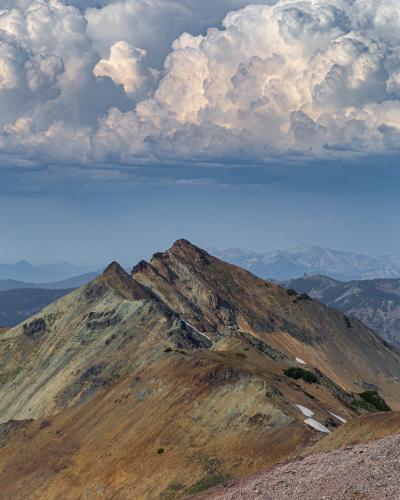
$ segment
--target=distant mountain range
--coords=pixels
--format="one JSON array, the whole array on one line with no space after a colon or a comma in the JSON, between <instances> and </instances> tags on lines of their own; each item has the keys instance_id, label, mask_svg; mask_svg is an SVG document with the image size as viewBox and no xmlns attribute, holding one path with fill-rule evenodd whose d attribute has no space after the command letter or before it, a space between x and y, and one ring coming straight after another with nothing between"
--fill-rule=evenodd
<instances>
[{"instance_id":1,"label":"distant mountain range","mask_svg":"<svg viewBox=\"0 0 400 500\"><path fill-rule=\"evenodd\" d=\"M23 321L29 317L35 314L43 308L70 292L72 290L52 290L36 288L25 288L5 291L0 291L0 327L13 326Z\"/></svg>"},{"instance_id":2,"label":"distant mountain range","mask_svg":"<svg viewBox=\"0 0 400 500\"><path fill-rule=\"evenodd\" d=\"M0 281L0 327L9 326L13 326L23 321L27 318L35 314L44 307L73 290L88 283L96 277L99 273L89 273L64 280L50 283L35 283L13 280L9 279Z\"/></svg>"},{"instance_id":3,"label":"distant mountain range","mask_svg":"<svg viewBox=\"0 0 400 500\"><path fill-rule=\"evenodd\" d=\"M361 321L372 329L383 338L394 345L400 347L400 279L382 279L342 282L325 276L317 275L290 280L284 283L287 288L291 288L300 293L305 293L332 308L337 309Z\"/></svg>"},{"instance_id":4,"label":"distant mountain range","mask_svg":"<svg viewBox=\"0 0 400 500\"><path fill-rule=\"evenodd\" d=\"M100 272L89 273L77 276L63 280L46 283L38 283L22 281L10 279L0 280L0 291L3 291L19 289L38 289L57 290L61 290L77 288L87 283L96 277L100 273Z\"/></svg>"},{"instance_id":5,"label":"distant mountain range","mask_svg":"<svg viewBox=\"0 0 400 500\"><path fill-rule=\"evenodd\" d=\"M76 276L93 272L97 270L92 266L80 266L68 263L50 264L36 266L25 260L22 260L14 264L4 263L0 265L0 280L13 280L37 283L50 282L65 280Z\"/></svg>"},{"instance_id":6,"label":"distant mountain range","mask_svg":"<svg viewBox=\"0 0 400 500\"><path fill-rule=\"evenodd\" d=\"M372 257L367 255L336 250L315 246L300 246L290 250L280 250L264 253L259 253L237 248L233 248L222 251L213 248L209 250L215 256L244 268L263 278L285 280L297 277L306 274L323 274L341 280L385 278L395 278L400 277L400 257L394 256L388 256Z\"/></svg>"}]
</instances>

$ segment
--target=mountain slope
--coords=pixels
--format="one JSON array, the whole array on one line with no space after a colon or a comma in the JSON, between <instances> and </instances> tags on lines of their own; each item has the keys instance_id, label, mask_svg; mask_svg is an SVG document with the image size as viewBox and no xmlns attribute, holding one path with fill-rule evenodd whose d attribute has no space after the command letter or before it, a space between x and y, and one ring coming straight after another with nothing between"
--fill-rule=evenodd
<instances>
[{"instance_id":1,"label":"mountain slope","mask_svg":"<svg viewBox=\"0 0 400 500\"><path fill-rule=\"evenodd\" d=\"M400 473L400 433L377 441L319 455L313 455L276 466L269 470L261 472L254 476L240 481L232 482L210 493L193 497L193 500L230 500L242 498L251 499L266 499L273 500L307 498L307 500L318 500L322 498L349 499L360 498L393 500L400 497L400 484L398 480Z\"/></svg>"},{"instance_id":2,"label":"mountain slope","mask_svg":"<svg viewBox=\"0 0 400 500\"><path fill-rule=\"evenodd\" d=\"M234 248L223 251L212 249L212 253L220 258L249 270L255 274L264 278L285 280L306 274L323 274L338 279L346 280L357 279L388 278L400 277L400 258L392 256L372 257L361 254L341 251L315 246L301 246L290 250L280 250L264 253L260 253Z\"/></svg>"},{"instance_id":3,"label":"mountain slope","mask_svg":"<svg viewBox=\"0 0 400 500\"><path fill-rule=\"evenodd\" d=\"M177 309L184 318L201 331L208 331L215 339L243 333L259 339L289 357L299 357L311 366L315 366L336 383L350 391L362 390L376 384L378 369L381 388L385 387L386 396L396 404L397 395L393 388L393 376L397 376L399 356L391 351L369 330L356 320L350 321L341 314L305 297L291 296L285 289L256 277L244 270L219 260L184 241L178 241L169 252L155 254L150 264L143 263L133 269L133 275L135 279L150 289L172 307Z\"/></svg>"},{"instance_id":4,"label":"mountain slope","mask_svg":"<svg viewBox=\"0 0 400 500\"><path fill-rule=\"evenodd\" d=\"M38 315L1 335L0 344L0 464L0 497L21 498L36 492L34 498L73 498L100 495L111 498L172 498L191 491L193 483L221 481L228 476L239 477L297 455L348 420L373 408L354 394L375 387L393 409L400 408L400 363L399 354L384 345L372 332L356 321L345 322L343 315L312 300L301 300L278 286L262 280L241 269L213 257L182 239L166 252L155 254L150 263L140 262L129 276L117 263L111 264L101 276L41 311ZM309 372L308 378L292 378L293 371L303 375Z\"/></svg>"},{"instance_id":5,"label":"mountain slope","mask_svg":"<svg viewBox=\"0 0 400 500\"><path fill-rule=\"evenodd\" d=\"M295 289L300 293L307 293L312 297L331 307L339 310L361 321L372 329L385 340L400 348L400 279L384 279L342 282L318 275L303 277L285 282L285 286Z\"/></svg>"}]
</instances>

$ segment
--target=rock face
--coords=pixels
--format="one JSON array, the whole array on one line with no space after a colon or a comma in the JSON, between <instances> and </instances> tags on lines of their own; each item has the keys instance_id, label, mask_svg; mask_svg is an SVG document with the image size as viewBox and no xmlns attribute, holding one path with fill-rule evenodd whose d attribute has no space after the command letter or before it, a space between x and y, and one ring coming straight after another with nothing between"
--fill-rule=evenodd
<instances>
[{"instance_id":1,"label":"rock face","mask_svg":"<svg viewBox=\"0 0 400 500\"><path fill-rule=\"evenodd\" d=\"M98 495L109 498L172 498L189 493L194 483L209 484L227 477L238 477L295 456L321 439L325 432L334 433L343 423L367 412L356 394L369 390L376 391L392 409L400 409L400 358L398 352L389 348L358 321L349 319L306 296L300 299L286 290L212 256L185 240L178 240L168 251L155 254L149 263L142 262L129 274L113 262L101 276L41 311L22 324L0 335L0 422L24 420L24 426L11 426L0 446L0 498L18 498L33 493L41 498L74 498ZM300 373L297 379L285 374Z\"/></svg>"},{"instance_id":2,"label":"rock face","mask_svg":"<svg viewBox=\"0 0 400 500\"><path fill-rule=\"evenodd\" d=\"M331 307L342 311L348 315L358 319L373 330L381 337L393 345L400 347L400 279L381 279L345 282L335 280L325 276L317 275L315 276L307 276L286 282L285 286L295 289L300 293L305 292L314 298Z\"/></svg>"}]
</instances>

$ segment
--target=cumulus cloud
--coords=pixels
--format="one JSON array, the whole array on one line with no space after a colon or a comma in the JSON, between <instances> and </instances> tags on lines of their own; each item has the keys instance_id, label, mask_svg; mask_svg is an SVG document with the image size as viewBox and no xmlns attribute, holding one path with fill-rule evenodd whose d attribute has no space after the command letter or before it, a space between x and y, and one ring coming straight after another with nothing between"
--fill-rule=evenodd
<instances>
[{"instance_id":1,"label":"cumulus cloud","mask_svg":"<svg viewBox=\"0 0 400 500\"><path fill-rule=\"evenodd\" d=\"M146 51L142 49L137 49L124 40L113 44L110 49L110 53L108 59L101 59L94 68L93 72L96 77L108 77L117 85L122 85L126 93L135 98L146 97L156 82L158 71L148 66Z\"/></svg>"},{"instance_id":2,"label":"cumulus cloud","mask_svg":"<svg viewBox=\"0 0 400 500\"><path fill-rule=\"evenodd\" d=\"M41 158L66 158L78 162L114 161L132 163L179 159L190 161L213 159L224 161L243 158L260 160L291 155L335 156L391 152L399 149L400 121L400 6L396 0L283 0L250 5L244 0L199 1L189 0L124 0L91 2L51 0L9 0L0 13L0 147L3 151Z\"/></svg>"}]
</instances>

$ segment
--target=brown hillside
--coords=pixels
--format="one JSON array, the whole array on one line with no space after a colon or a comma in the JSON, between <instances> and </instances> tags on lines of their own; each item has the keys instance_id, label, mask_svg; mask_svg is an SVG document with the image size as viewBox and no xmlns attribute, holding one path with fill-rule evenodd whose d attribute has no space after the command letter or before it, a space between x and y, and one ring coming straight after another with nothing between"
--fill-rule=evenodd
<instances>
[{"instance_id":1,"label":"brown hillside","mask_svg":"<svg viewBox=\"0 0 400 500\"><path fill-rule=\"evenodd\" d=\"M330 431L375 408L361 403L354 393L374 388L394 410L400 407L400 361L397 353L384 345L370 330L306 297L291 295L285 290L215 258L182 239L166 252L155 255L150 263L141 262L130 275L113 262L98 279L54 303L34 317L0 336L0 476L0 498L176 498L201 485L213 484L228 477L241 477L306 451Z\"/></svg>"}]
</instances>

